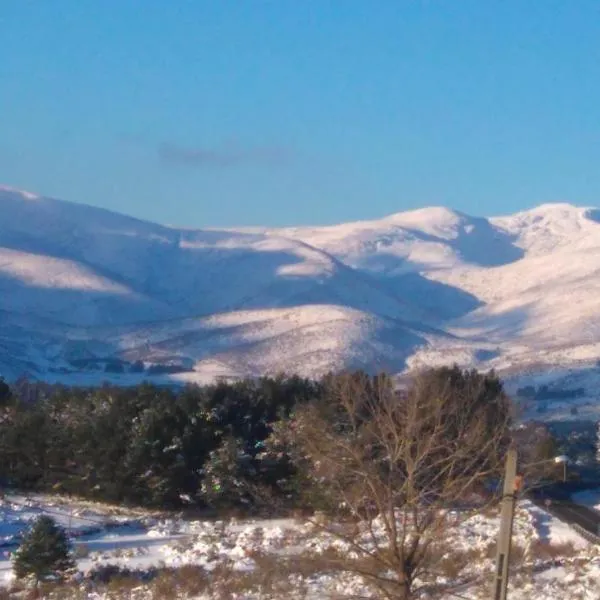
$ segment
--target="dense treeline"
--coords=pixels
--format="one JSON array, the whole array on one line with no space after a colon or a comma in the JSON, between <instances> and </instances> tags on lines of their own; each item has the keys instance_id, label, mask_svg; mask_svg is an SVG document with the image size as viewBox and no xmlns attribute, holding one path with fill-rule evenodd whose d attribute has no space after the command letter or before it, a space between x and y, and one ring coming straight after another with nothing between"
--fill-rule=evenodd
<instances>
[{"instance_id":1,"label":"dense treeline","mask_svg":"<svg viewBox=\"0 0 600 600\"><path fill-rule=\"evenodd\" d=\"M59 491L110 502L124 502L152 506L177 506L185 502L203 505L211 503L210 491L202 484L207 470L214 474L224 448L230 448L233 440L246 462L254 460L269 433L272 422L288 415L294 406L320 396L323 384L296 377L280 377L175 389L145 384L131 388L107 387L88 389L20 384L10 392L0 384L0 400L3 404L0 426L0 475L6 483L23 489ZM280 466L272 464L267 473L255 474L265 485L275 484ZM214 486L219 492L219 485L215 479Z\"/></svg>"},{"instance_id":2,"label":"dense treeline","mask_svg":"<svg viewBox=\"0 0 600 600\"><path fill-rule=\"evenodd\" d=\"M370 377L363 373L339 376L330 375L318 381L283 376L176 389L145 384L135 387L71 388L21 382L10 389L0 381L0 476L5 484L28 490L55 491L105 501L160 507L178 507L186 504L221 509L239 506L275 505L277 499L297 508L304 501L302 480L289 451L278 447L278 439L272 433L294 427L294 410L307 404L336 405L340 391L340 377L351 378L355 387L374 400L385 388L394 395L392 381L384 375ZM494 374L481 375L474 371L465 372L455 369L434 369L421 383L436 397L443 393L449 402L466 406L467 395L477 399L471 406L486 404L503 395L502 384ZM498 419L494 416L486 426L492 431Z\"/></svg>"}]
</instances>

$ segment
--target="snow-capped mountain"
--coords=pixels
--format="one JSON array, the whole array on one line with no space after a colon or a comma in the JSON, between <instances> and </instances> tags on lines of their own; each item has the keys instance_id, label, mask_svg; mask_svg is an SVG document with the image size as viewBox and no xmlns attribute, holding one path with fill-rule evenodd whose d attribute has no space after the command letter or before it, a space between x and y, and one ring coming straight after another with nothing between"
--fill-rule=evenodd
<instances>
[{"instance_id":1,"label":"snow-capped mountain","mask_svg":"<svg viewBox=\"0 0 600 600\"><path fill-rule=\"evenodd\" d=\"M153 224L97 208L0 188L0 372L10 378L25 373L39 378L76 377L82 372L120 378L122 371L179 371L177 378L196 379L289 371L310 375L351 366L398 371L430 362L456 362L496 366L600 358L600 277L600 211L559 204L547 205L508 217L483 219L442 208L429 208L396 214L383 219L325 227L305 228L221 230L185 230Z\"/></svg>"}]
</instances>

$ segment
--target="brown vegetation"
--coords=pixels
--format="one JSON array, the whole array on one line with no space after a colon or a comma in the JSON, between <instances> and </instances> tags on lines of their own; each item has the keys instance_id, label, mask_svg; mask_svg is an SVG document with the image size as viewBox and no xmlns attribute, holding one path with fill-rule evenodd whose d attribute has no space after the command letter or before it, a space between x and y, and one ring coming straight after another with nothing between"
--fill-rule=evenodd
<instances>
[{"instance_id":1,"label":"brown vegetation","mask_svg":"<svg viewBox=\"0 0 600 600\"><path fill-rule=\"evenodd\" d=\"M433 582L448 569L439 557L451 541L452 533L463 519L485 509L495 499L485 488L501 471L510 418L510 408L497 377L454 369L430 370L416 378L405 394L398 396L387 377L367 379L350 375L331 379L328 397L323 402L300 407L290 423L280 423L274 435L275 446L289 452L305 478L303 484L313 503L322 506L329 519L315 521L315 528L337 540L342 552L316 556L322 569L359 575L381 598L405 600L412 597L424 587L437 588ZM338 526L343 521L360 523L360 529Z\"/></svg>"}]
</instances>

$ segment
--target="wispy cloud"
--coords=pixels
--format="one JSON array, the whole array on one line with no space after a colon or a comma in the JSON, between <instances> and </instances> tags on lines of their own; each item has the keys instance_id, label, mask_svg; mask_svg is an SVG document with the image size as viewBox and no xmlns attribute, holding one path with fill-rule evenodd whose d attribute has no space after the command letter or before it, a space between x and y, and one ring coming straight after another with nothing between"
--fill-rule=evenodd
<instances>
[{"instance_id":1,"label":"wispy cloud","mask_svg":"<svg viewBox=\"0 0 600 600\"><path fill-rule=\"evenodd\" d=\"M294 153L289 148L272 146L240 147L242 146L205 147L201 146L191 147L168 142L164 142L158 145L158 158L165 165L193 168L233 168L245 166L278 167L287 165L295 158Z\"/></svg>"}]
</instances>

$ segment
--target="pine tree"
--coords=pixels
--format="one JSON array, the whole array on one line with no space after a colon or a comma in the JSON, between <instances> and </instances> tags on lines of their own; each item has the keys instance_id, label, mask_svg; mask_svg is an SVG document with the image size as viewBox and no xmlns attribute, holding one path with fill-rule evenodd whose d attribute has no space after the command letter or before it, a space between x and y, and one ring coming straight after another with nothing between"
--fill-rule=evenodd
<instances>
[{"instance_id":1,"label":"pine tree","mask_svg":"<svg viewBox=\"0 0 600 600\"><path fill-rule=\"evenodd\" d=\"M599 420L596 424L596 462L600 464L600 422Z\"/></svg>"},{"instance_id":2,"label":"pine tree","mask_svg":"<svg viewBox=\"0 0 600 600\"><path fill-rule=\"evenodd\" d=\"M211 506L225 508L248 505L250 501L248 494L248 481L256 481L256 472L252 464L252 459L244 452L241 441L229 436L224 439L219 447L210 453L203 471L204 476L201 487L204 501Z\"/></svg>"},{"instance_id":3,"label":"pine tree","mask_svg":"<svg viewBox=\"0 0 600 600\"><path fill-rule=\"evenodd\" d=\"M4 380L2 376L0 376L0 405L4 406L10 403L12 396L11 390Z\"/></svg>"},{"instance_id":4,"label":"pine tree","mask_svg":"<svg viewBox=\"0 0 600 600\"><path fill-rule=\"evenodd\" d=\"M17 580L32 575L37 583L51 576L62 576L70 569L74 568L75 564L71 556L69 542L64 529L58 526L53 518L46 516L41 516L35 522L31 529L24 535L23 540L15 555L13 567Z\"/></svg>"}]
</instances>

